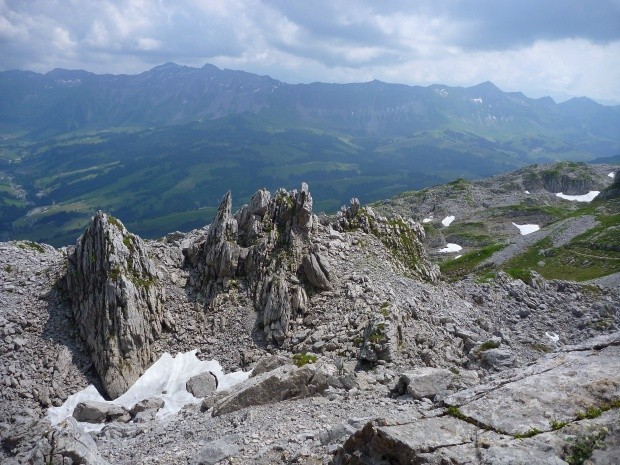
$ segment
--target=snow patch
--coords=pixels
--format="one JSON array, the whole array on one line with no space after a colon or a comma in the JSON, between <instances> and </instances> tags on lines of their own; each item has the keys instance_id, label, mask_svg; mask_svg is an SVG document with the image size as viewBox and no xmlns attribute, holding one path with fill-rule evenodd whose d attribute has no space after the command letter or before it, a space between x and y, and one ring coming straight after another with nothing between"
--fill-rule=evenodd
<instances>
[{"instance_id":1,"label":"snow patch","mask_svg":"<svg viewBox=\"0 0 620 465\"><path fill-rule=\"evenodd\" d=\"M570 201L587 202L591 202L601 191L590 191L589 193L581 195L566 195L562 193L556 193L556 196Z\"/></svg>"},{"instance_id":2,"label":"snow patch","mask_svg":"<svg viewBox=\"0 0 620 465\"><path fill-rule=\"evenodd\" d=\"M474 98L470 100L473 101L471 102L482 104L483 102L484 101L480 98Z\"/></svg>"},{"instance_id":3,"label":"snow patch","mask_svg":"<svg viewBox=\"0 0 620 465\"><path fill-rule=\"evenodd\" d=\"M608 175L608 177L613 178L611 179L615 178L615 172L610 172Z\"/></svg>"},{"instance_id":4,"label":"snow patch","mask_svg":"<svg viewBox=\"0 0 620 465\"><path fill-rule=\"evenodd\" d=\"M459 245L454 243L447 243L445 248L439 249L438 252L443 253L451 253L460 251L463 248Z\"/></svg>"},{"instance_id":5,"label":"snow patch","mask_svg":"<svg viewBox=\"0 0 620 465\"><path fill-rule=\"evenodd\" d=\"M557 343L559 340L559 335L555 333L551 332L552 333L546 332L545 331L545 335L554 343Z\"/></svg>"},{"instance_id":6,"label":"snow patch","mask_svg":"<svg viewBox=\"0 0 620 465\"><path fill-rule=\"evenodd\" d=\"M251 373L241 371L224 374L222 367L216 360L202 361L196 357L197 350L179 354L175 357L166 352L134 383L126 393L112 401L106 401L93 385L69 397L61 407L50 407L47 412L47 418L54 425L71 416L78 403L88 401L103 402L120 406L130 409L137 403L142 400L155 397L165 401L165 406L158 411L156 417L162 418L175 414L187 404L200 403L201 399L196 398L186 391L185 385L190 378L203 372L210 371L218 378L218 391L225 390L247 379ZM80 423L86 431L94 431L99 430L105 425L99 424Z\"/></svg>"},{"instance_id":7,"label":"snow patch","mask_svg":"<svg viewBox=\"0 0 620 465\"><path fill-rule=\"evenodd\" d=\"M535 224L529 224L519 225L513 222L512 224L519 229L521 235L527 235L537 231L540 230L540 226Z\"/></svg>"},{"instance_id":8,"label":"snow patch","mask_svg":"<svg viewBox=\"0 0 620 465\"><path fill-rule=\"evenodd\" d=\"M529 195L531 193L527 190L524 191L524 192Z\"/></svg>"},{"instance_id":9,"label":"snow patch","mask_svg":"<svg viewBox=\"0 0 620 465\"><path fill-rule=\"evenodd\" d=\"M421 221L424 223L429 223L434 219L431 217L427 218L425 218Z\"/></svg>"},{"instance_id":10,"label":"snow patch","mask_svg":"<svg viewBox=\"0 0 620 465\"><path fill-rule=\"evenodd\" d=\"M446 217L442 220L442 225L447 227L448 226L454 221L455 217L456 216L451 215Z\"/></svg>"},{"instance_id":11,"label":"snow patch","mask_svg":"<svg viewBox=\"0 0 620 465\"><path fill-rule=\"evenodd\" d=\"M460 254L456 256L455 255L454 259L457 259L463 256Z\"/></svg>"}]
</instances>

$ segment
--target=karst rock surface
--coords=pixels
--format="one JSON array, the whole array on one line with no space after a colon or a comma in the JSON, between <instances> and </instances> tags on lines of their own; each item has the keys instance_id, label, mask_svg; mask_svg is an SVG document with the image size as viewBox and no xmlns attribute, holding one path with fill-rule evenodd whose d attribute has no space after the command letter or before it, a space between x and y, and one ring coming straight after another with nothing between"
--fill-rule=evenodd
<instances>
[{"instance_id":1,"label":"karst rock surface","mask_svg":"<svg viewBox=\"0 0 620 465\"><path fill-rule=\"evenodd\" d=\"M127 231L120 221L104 213L98 213L68 256L67 284L74 317L82 337L91 351L93 362L108 395L113 398L120 396L130 387L153 361L151 345L161 332L166 322L164 315L164 292L158 284L157 270L148 255L143 240Z\"/></svg>"}]
</instances>

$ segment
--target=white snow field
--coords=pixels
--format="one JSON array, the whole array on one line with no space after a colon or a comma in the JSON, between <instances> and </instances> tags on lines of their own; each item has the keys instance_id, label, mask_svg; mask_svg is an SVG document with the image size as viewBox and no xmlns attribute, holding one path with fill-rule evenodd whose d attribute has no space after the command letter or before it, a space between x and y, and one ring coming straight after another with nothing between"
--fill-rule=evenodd
<instances>
[{"instance_id":1,"label":"white snow field","mask_svg":"<svg viewBox=\"0 0 620 465\"><path fill-rule=\"evenodd\" d=\"M581 195L566 195L562 193L556 193L556 196L566 200L572 201L583 202L591 202L601 191L590 191L589 193Z\"/></svg>"},{"instance_id":2,"label":"white snow field","mask_svg":"<svg viewBox=\"0 0 620 465\"><path fill-rule=\"evenodd\" d=\"M512 224L519 229L521 235L527 235L537 231L540 230L540 226L535 224L529 224L519 225L513 222Z\"/></svg>"},{"instance_id":3,"label":"white snow field","mask_svg":"<svg viewBox=\"0 0 620 465\"><path fill-rule=\"evenodd\" d=\"M442 225L447 227L448 226L454 221L455 217L456 216L451 215L446 217L441 221Z\"/></svg>"},{"instance_id":4,"label":"white snow field","mask_svg":"<svg viewBox=\"0 0 620 465\"><path fill-rule=\"evenodd\" d=\"M69 397L61 407L49 407L47 416L53 426L66 418L72 416L73 411L79 402L90 401L103 402L120 406L130 409L139 401L153 397L163 399L166 405L157 412L157 417L162 418L177 413L184 405L192 403L200 403L202 399L195 398L186 389L185 385L191 377L207 371L213 372L218 381L217 391L225 390L247 379L251 372L245 372L241 371L224 374L222 367L216 360L202 361L196 357L197 350L179 354L175 357L166 352L134 383L126 393L112 401L106 401L93 385ZM95 424L81 423L85 430L90 431L101 429L104 424Z\"/></svg>"},{"instance_id":5,"label":"white snow field","mask_svg":"<svg viewBox=\"0 0 620 465\"><path fill-rule=\"evenodd\" d=\"M463 248L459 245L454 243L447 243L445 248L439 249L439 251L437 252L444 253L451 253L460 251Z\"/></svg>"}]
</instances>

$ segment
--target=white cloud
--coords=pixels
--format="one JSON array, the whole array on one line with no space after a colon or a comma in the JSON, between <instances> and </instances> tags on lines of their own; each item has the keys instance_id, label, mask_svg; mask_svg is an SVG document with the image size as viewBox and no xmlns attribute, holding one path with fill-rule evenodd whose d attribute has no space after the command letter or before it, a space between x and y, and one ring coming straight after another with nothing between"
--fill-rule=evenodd
<instances>
[{"instance_id":1,"label":"white cloud","mask_svg":"<svg viewBox=\"0 0 620 465\"><path fill-rule=\"evenodd\" d=\"M527 0L500 8L491 0L476 3L435 0L380 2L361 0L353 2L318 0L312 3L277 0L230 0L226 1L182 0L101 0L39 1L0 0L0 69L29 69L42 72L58 67L87 69L94 72L137 73L168 60L197 67L207 63L264 74L289 82L359 82L373 79L419 85L438 83L467 86L490 80L504 90L521 91L532 98L548 95L560 100L581 95L604 101L620 101L620 31L615 20L620 18L620 7L612 1L600 0L596 9L573 3L567 6L559 3Z\"/></svg>"}]
</instances>

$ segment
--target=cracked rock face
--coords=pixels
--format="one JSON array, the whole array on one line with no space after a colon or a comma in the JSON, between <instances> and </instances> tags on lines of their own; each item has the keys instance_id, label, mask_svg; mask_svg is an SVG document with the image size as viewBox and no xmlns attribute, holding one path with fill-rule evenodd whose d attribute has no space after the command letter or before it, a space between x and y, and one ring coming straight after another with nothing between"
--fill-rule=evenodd
<instances>
[{"instance_id":1,"label":"cracked rock face","mask_svg":"<svg viewBox=\"0 0 620 465\"><path fill-rule=\"evenodd\" d=\"M150 348L152 342L161 332L164 321L164 293L159 286L155 266L146 253L146 249L141 239L127 231L120 221L103 213L98 213L68 256L67 285L74 317L82 337L90 349L95 367L109 396L114 399L124 393L138 378L152 362L153 358Z\"/></svg>"}]
</instances>

